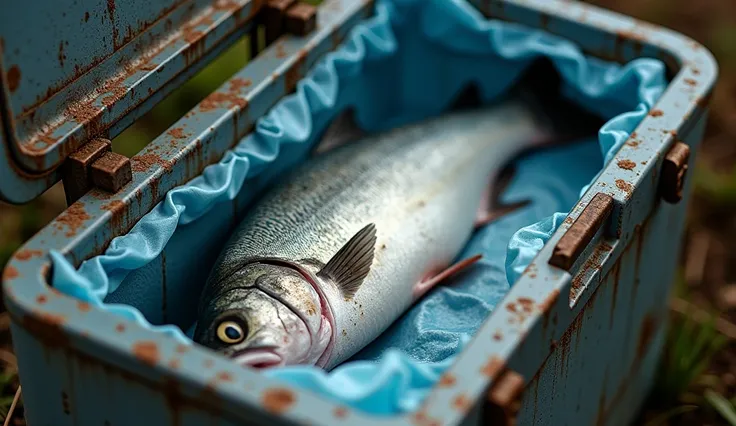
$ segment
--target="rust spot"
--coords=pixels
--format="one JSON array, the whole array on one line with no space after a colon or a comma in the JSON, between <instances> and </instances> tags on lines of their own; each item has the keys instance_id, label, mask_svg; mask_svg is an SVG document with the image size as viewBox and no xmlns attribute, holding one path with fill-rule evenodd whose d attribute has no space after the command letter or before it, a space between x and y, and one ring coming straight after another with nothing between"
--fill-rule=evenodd
<instances>
[{"instance_id":1,"label":"rust spot","mask_svg":"<svg viewBox=\"0 0 736 426\"><path fill-rule=\"evenodd\" d=\"M59 45L58 58L60 66L63 68L64 64L64 60L65 61L67 57L64 53L64 42L60 40Z\"/></svg>"},{"instance_id":2,"label":"rust spot","mask_svg":"<svg viewBox=\"0 0 736 426\"><path fill-rule=\"evenodd\" d=\"M126 327L125 326L124 324L120 323L118 323L115 328L116 331L120 333L124 332Z\"/></svg>"},{"instance_id":3,"label":"rust spot","mask_svg":"<svg viewBox=\"0 0 736 426\"><path fill-rule=\"evenodd\" d=\"M276 57L279 58L283 58L287 56L287 54L284 48L283 43L278 43L276 47Z\"/></svg>"},{"instance_id":4,"label":"rust spot","mask_svg":"<svg viewBox=\"0 0 736 426\"><path fill-rule=\"evenodd\" d=\"M67 238L75 236L78 231L90 217L85 210L83 202L79 201L73 204L59 216L56 219L57 224L65 224L69 231L65 234Z\"/></svg>"},{"instance_id":5,"label":"rust spot","mask_svg":"<svg viewBox=\"0 0 736 426\"><path fill-rule=\"evenodd\" d=\"M498 330L494 333L493 338L495 341L499 341L503 339L503 335L501 331L502 330Z\"/></svg>"},{"instance_id":6,"label":"rust spot","mask_svg":"<svg viewBox=\"0 0 736 426\"><path fill-rule=\"evenodd\" d=\"M228 93L214 92L208 96L200 103L199 107L200 111L204 112L226 107L230 109L236 108L244 109L248 104L247 100L232 93Z\"/></svg>"},{"instance_id":7,"label":"rust spot","mask_svg":"<svg viewBox=\"0 0 736 426\"><path fill-rule=\"evenodd\" d=\"M629 140L626 141L626 145L630 146L635 148L638 147L639 143L638 141L629 139L631 140Z\"/></svg>"},{"instance_id":8,"label":"rust spot","mask_svg":"<svg viewBox=\"0 0 736 426\"><path fill-rule=\"evenodd\" d=\"M271 413L278 415L282 414L288 410L294 403L296 398L292 391L282 388L276 388L272 389L269 389L265 391L262 397L262 403L264 408Z\"/></svg>"},{"instance_id":9,"label":"rust spot","mask_svg":"<svg viewBox=\"0 0 736 426\"><path fill-rule=\"evenodd\" d=\"M650 111L649 115L650 115L653 117L659 117L663 115L664 114L662 110L658 109L654 109Z\"/></svg>"},{"instance_id":10,"label":"rust spot","mask_svg":"<svg viewBox=\"0 0 736 426\"><path fill-rule=\"evenodd\" d=\"M82 312L86 312L90 311L91 307L91 306L88 302L80 301L77 303L78 309L78 310Z\"/></svg>"},{"instance_id":11,"label":"rust spot","mask_svg":"<svg viewBox=\"0 0 736 426\"><path fill-rule=\"evenodd\" d=\"M622 160L621 160L617 162L618 167L627 170L631 170L635 168L636 164L636 163L630 160L626 159Z\"/></svg>"},{"instance_id":12,"label":"rust spot","mask_svg":"<svg viewBox=\"0 0 736 426\"><path fill-rule=\"evenodd\" d=\"M148 365L155 365L159 360L160 356L158 348L156 342L152 341L141 341L135 343L132 348L133 353L136 358L142 362Z\"/></svg>"},{"instance_id":13,"label":"rust spot","mask_svg":"<svg viewBox=\"0 0 736 426\"><path fill-rule=\"evenodd\" d=\"M224 382L231 382L234 380L232 374L228 372L221 372L217 374L217 379Z\"/></svg>"},{"instance_id":14,"label":"rust spot","mask_svg":"<svg viewBox=\"0 0 736 426\"><path fill-rule=\"evenodd\" d=\"M440 378L438 384L441 387L450 387L454 386L456 382L456 378L450 373L444 373Z\"/></svg>"},{"instance_id":15,"label":"rust spot","mask_svg":"<svg viewBox=\"0 0 736 426\"><path fill-rule=\"evenodd\" d=\"M628 194L630 194L632 190L632 185L629 183L621 179L617 179L615 182L617 187Z\"/></svg>"},{"instance_id":16,"label":"rust spot","mask_svg":"<svg viewBox=\"0 0 736 426\"><path fill-rule=\"evenodd\" d=\"M176 139L183 139L187 137L184 133L182 128L175 128L170 130L166 132L171 136Z\"/></svg>"},{"instance_id":17,"label":"rust spot","mask_svg":"<svg viewBox=\"0 0 736 426\"><path fill-rule=\"evenodd\" d=\"M656 322L654 318L648 313L643 320L637 346L637 358L642 359L646 353L648 346L652 339L654 335L656 328Z\"/></svg>"},{"instance_id":18,"label":"rust spot","mask_svg":"<svg viewBox=\"0 0 736 426\"><path fill-rule=\"evenodd\" d=\"M229 85L229 92L240 92L244 88L250 87L252 85L252 81L249 79L245 79L237 77L230 80Z\"/></svg>"},{"instance_id":19,"label":"rust spot","mask_svg":"<svg viewBox=\"0 0 736 426\"><path fill-rule=\"evenodd\" d=\"M338 407L334 409L333 413L336 418L342 419L346 418L348 414L348 410L346 408L342 407Z\"/></svg>"},{"instance_id":20,"label":"rust spot","mask_svg":"<svg viewBox=\"0 0 736 426\"><path fill-rule=\"evenodd\" d=\"M88 22L90 16L89 12L85 12L84 18L84 22Z\"/></svg>"},{"instance_id":21,"label":"rust spot","mask_svg":"<svg viewBox=\"0 0 736 426\"><path fill-rule=\"evenodd\" d=\"M15 254L14 258L20 261L25 261L29 260L33 257L42 255L44 253L40 250L33 250L26 249L19 251Z\"/></svg>"},{"instance_id":22,"label":"rust spot","mask_svg":"<svg viewBox=\"0 0 736 426\"><path fill-rule=\"evenodd\" d=\"M185 353L189 350L189 346L188 345L180 344L176 346L176 352L181 354Z\"/></svg>"},{"instance_id":23,"label":"rust spot","mask_svg":"<svg viewBox=\"0 0 736 426\"><path fill-rule=\"evenodd\" d=\"M16 65L12 65L9 69L7 73L7 77L8 87L11 92L15 92L19 86L21 77L21 73L19 67Z\"/></svg>"},{"instance_id":24,"label":"rust spot","mask_svg":"<svg viewBox=\"0 0 736 426\"><path fill-rule=\"evenodd\" d=\"M630 137L635 139L635 137L636 139L638 135L636 131L632 132L632 134L631 132Z\"/></svg>"},{"instance_id":25,"label":"rust spot","mask_svg":"<svg viewBox=\"0 0 736 426\"><path fill-rule=\"evenodd\" d=\"M167 168L169 165L168 161L162 159L159 155L150 153L152 154L146 154L135 156L131 158L131 165L132 171L137 172L144 172L150 169L153 165L158 165L163 168Z\"/></svg>"},{"instance_id":26,"label":"rust spot","mask_svg":"<svg viewBox=\"0 0 736 426\"><path fill-rule=\"evenodd\" d=\"M48 299L46 295L42 294L36 297L36 302L39 304L44 304L46 303Z\"/></svg>"},{"instance_id":27,"label":"rust spot","mask_svg":"<svg viewBox=\"0 0 736 426\"><path fill-rule=\"evenodd\" d=\"M504 362L497 356L493 354L489 359L487 363L481 368L481 373L486 376L490 378L494 378L505 366Z\"/></svg>"},{"instance_id":28,"label":"rust spot","mask_svg":"<svg viewBox=\"0 0 736 426\"><path fill-rule=\"evenodd\" d=\"M533 311L534 302L532 299L524 297L520 297L518 300L520 304L525 312L530 313Z\"/></svg>"},{"instance_id":29,"label":"rust spot","mask_svg":"<svg viewBox=\"0 0 736 426\"><path fill-rule=\"evenodd\" d=\"M454 409L461 412L465 412L469 410L472 406L472 402L465 394L460 394L455 397L452 402L452 405Z\"/></svg>"},{"instance_id":30,"label":"rust spot","mask_svg":"<svg viewBox=\"0 0 736 426\"><path fill-rule=\"evenodd\" d=\"M515 303L511 302L506 305L506 309L510 312L513 313L519 313L519 311L518 311Z\"/></svg>"},{"instance_id":31,"label":"rust spot","mask_svg":"<svg viewBox=\"0 0 736 426\"><path fill-rule=\"evenodd\" d=\"M295 89L298 82L302 77L302 73L304 68L307 56L308 53L306 49L301 49L298 53L297 57L291 68L286 72L285 77L285 93L291 93Z\"/></svg>"},{"instance_id":32,"label":"rust spot","mask_svg":"<svg viewBox=\"0 0 736 426\"><path fill-rule=\"evenodd\" d=\"M560 293L559 289L554 289L547 297L543 302L539 304L539 310L545 313L549 313L554 306L558 298Z\"/></svg>"},{"instance_id":33,"label":"rust spot","mask_svg":"<svg viewBox=\"0 0 736 426\"><path fill-rule=\"evenodd\" d=\"M689 78L685 78L684 81L687 84L691 86L695 86L697 85L697 81L693 79Z\"/></svg>"}]
</instances>

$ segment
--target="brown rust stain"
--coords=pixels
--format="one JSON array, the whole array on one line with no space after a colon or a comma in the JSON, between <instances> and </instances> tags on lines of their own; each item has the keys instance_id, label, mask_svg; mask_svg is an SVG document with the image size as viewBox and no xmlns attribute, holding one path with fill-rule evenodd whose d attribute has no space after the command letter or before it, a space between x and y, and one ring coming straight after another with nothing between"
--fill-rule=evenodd
<instances>
[{"instance_id":1,"label":"brown rust stain","mask_svg":"<svg viewBox=\"0 0 736 426\"><path fill-rule=\"evenodd\" d=\"M664 114L662 110L658 109L654 109L650 111L649 115L653 117L660 117Z\"/></svg>"},{"instance_id":2,"label":"brown rust stain","mask_svg":"<svg viewBox=\"0 0 736 426\"><path fill-rule=\"evenodd\" d=\"M505 367L505 363L502 359L495 355L492 355L489 359L483 366L481 369L481 373L486 376L490 378L496 377L499 372Z\"/></svg>"},{"instance_id":3,"label":"brown rust stain","mask_svg":"<svg viewBox=\"0 0 736 426\"><path fill-rule=\"evenodd\" d=\"M59 43L58 56L59 63L62 68L64 67L64 62L67 58L64 52L64 41L60 41Z\"/></svg>"},{"instance_id":4,"label":"brown rust stain","mask_svg":"<svg viewBox=\"0 0 736 426\"><path fill-rule=\"evenodd\" d=\"M628 194L630 194L633 188L631 184L621 179L617 179L615 182L617 187Z\"/></svg>"},{"instance_id":5,"label":"brown rust stain","mask_svg":"<svg viewBox=\"0 0 736 426\"><path fill-rule=\"evenodd\" d=\"M464 394L460 394L455 397L452 401L452 407L456 410L464 413L468 411L472 406L472 400Z\"/></svg>"},{"instance_id":6,"label":"brown rust stain","mask_svg":"<svg viewBox=\"0 0 736 426\"><path fill-rule=\"evenodd\" d=\"M110 21L110 26L112 27L113 43L114 48L116 49L119 47L117 43L118 43L118 36L119 34L117 25L115 23L115 10L116 6L115 4L115 0L107 0L107 9Z\"/></svg>"},{"instance_id":7,"label":"brown rust stain","mask_svg":"<svg viewBox=\"0 0 736 426\"><path fill-rule=\"evenodd\" d=\"M245 79L237 77L229 80L229 92L240 92L243 88L247 88L252 85L252 81L249 79Z\"/></svg>"},{"instance_id":8,"label":"brown rust stain","mask_svg":"<svg viewBox=\"0 0 736 426\"><path fill-rule=\"evenodd\" d=\"M84 21L85 23L88 22L90 15L88 11L86 11L84 17Z\"/></svg>"},{"instance_id":9,"label":"brown rust stain","mask_svg":"<svg viewBox=\"0 0 736 426\"><path fill-rule=\"evenodd\" d=\"M178 346L177 344L176 351L178 353L183 354L189 351L189 349L190 349L188 345L180 344Z\"/></svg>"},{"instance_id":10,"label":"brown rust stain","mask_svg":"<svg viewBox=\"0 0 736 426\"><path fill-rule=\"evenodd\" d=\"M27 261L34 257L43 255L43 250L35 250L25 249L17 252L14 257L16 259L20 261Z\"/></svg>"},{"instance_id":11,"label":"brown rust stain","mask_svg":"<svg viewBox=\"0 0 736 426\"><path fill-rule=\"evenodd\" d=\"M43 294L41 294L36 297L36 302L39 304L45 304L48 300L47 296Z\"/></svg>"},{"instance_id":12,"label":"brown rust stain","mask_svg":"<svg viewBox=\"0 0 736 426\"><path fill-rule=\"evenodd\" d=\"M654 336L656 330L657 324L656 319L651 314L647 314L643 320L638 340L636 352L637 356L637 359L641 360L644 356L648 348L649 344Z\"/></svg>"},{"instance_id":13,"label":"brown rust stain","mask_svg":"<svg viewBox=\"0 0 736 426\"><path fill-rule=\"evenodd\" d=\"M497 329L493 336L493 339L496 341L500 341L503 339L503 335L500 329L498 331Z\"/></svg>"},{"instance_id":14,"label":"brown rust stain","mask_svg":"<svg viewBox=\"0 0 736 426\"><path fill-rule=\"evenodd\" d=\"M687 85L691 86L695 86L697 85L697 81L691 78L686 78L683 80Z\"/></svg>"},{"instance_id":15,"label":"brown rust stain","mask_svg":"<svg viewBox=\"0 0 736 426\"><path fill-rule=\"evenodd\" d=\"M173 358L169 361L168 366L169 368L174 369L179 369L181 365L181 361L177 358Z\"/></svg>"},{"instance_id":16,"label":"brown rust stain","mask_svg":"<svg viewBox=\"0 0 736 426\"><path fill-rule=\"evenodd\" d=\"M624 159L617 162L618 167L627 170L631 170L635 168L636 164L634 161L628 159Z\"/></svg>"},{"instance_id":17,"label":"brown rust stain","mask_svg":"<svg viewBox=\"0 0 736 426\"><path fill-rule=\"evenodd\" d=\"M171 136L176 139L183 139L187 137L184 133L183 129L180 127L176 127L178 128L174 128L167 131L167 134Z\"/></svg>"},{"instance_id":18,"label":"brown rust stain","mask_svg":"<svg viewBox=\"0 0 736 426\"><path fill-rule=\"evenodd\" d=\"M534 304L535 304L533 300L529 298L524 297L520 297L518 300L519 304L521 305L523 310L527 313L531 313L533 310Z\"/></svg>"},{"instance_id":19,"label":"brown rust stain","mask_svg":"<svg viewBox=\"0 0 736 426\"><path fill-rule=\"evenodd\" d=\"M302 77L303 69L304 71L307 55L308 53L306 49L300 49L298 53L297 57L290 69L286 72L285 77L285 92L290 93L294 91L298 82Z\"/></svg>"},{"instance_id":20,"label":"brown rust stain","mask_svg":"<svg viewBox=\"0 0 736 426\"><path fill-rule=\"evenodd\" d=\"M169 167L169 162L163 159L157 154L150 153L148 154L144 154L132 157L131 160L131 167L134 172L144 172L149 170L152 166L157 165L165 169Z\"/></svg>"},{"instance_id":21,"label":"brown rust stain","mask_svg":"<svg viewBox=\"0 0 736 426\"><path fill-rule=\"evenodd\" d=\"M152 341L139 341L134 344L132 348L133 355L139 360L144 363L148 365L154 365L159 362L160 356L159 351L156 342Z\"/></svg>"},{"instance_id":22,"label":"brown rust stain","mask_svg":"<svg viewBox=\"0 0 736 426\"><path fill-rule=\"evenodd\" d=\"M228 382L232 382L235 380L234 379L231 373L227 372L219 372L216 377L219 381Z\"/></svg>"},{"instance_id":23,"label":"brown rust stain","mask_svg":"<svg viewBox=\"0 0 736 426\"><path fill-rule=\"evenodd\" d=\"M6 78L7 76L8 87L11 92L15 92L18 88L20 84L21 76L20 68L16 65L14 65L9 68Z\"/></svg>"},{"instance_id":24,"label":"brown rust stain","mask_svg":"<svg viewBox=\"0 0 736 426\"><path fill-rule=\"evenodd\" d=\"M455 385L456 383L456 379L454 375L448 372L448 373L443 374L440 378L438 382L438 386L443 387L451 387Z\"/></svg>"},{"instance_id":25,"label":"brown rust stain","mask_svg":"<svg viewBox=\"0 0 736 426\"><path fill-rule=\"evenodd\" d=\"M88 312L91 310L91 306L88 302L80 301L77 304L78 310L82 312Z\"/></svg>"},{"instance_id":26,"label":"brown rust stain","mask_svg":"<svg viewBox=\"0 0 736 426\"><path fill-rule=\"evenodd\" d=\"M262 404L265 409L272 414L280 415L286 412L295 403L296 398L293 392L284 388L274 388L272 389L268 389L263 393L262 400Z\"/></svg>"},{"instance_id":27,"label":"brown rust stain","mask_svg":"<svg viewBox=\"0 0 736 426\"><path fill-rule=\"evenodd\" d=\"M56 219L57 224L61 224L66 225L67 229L66 237L74 237L78 231L90 217L85 210L84 203L80 201L73 204L59 216Z\"/></svg>"},{"instance_id":28,"label":"brown rust stain","mask_svg":"<svg viewBox=\"0 0 736 426\"><path fill-rule=\"evenodd\" d=\"M347 409L343 407L338 407L333 410L333 412L334 416L339 419L343 419L347 417L348 413Z\"/></svg>"},{"instance_id":29,"label":"brown rust stain","mask_svg":"<svg viewBox=\"0 0 736 426\"><path fill-rule=\"evenodd\" d=\"M199 107L200 111L205 112L225 107L231 109L236 107L241 109L245 108L248 104L247 100L239 96L235 93L228 93L214 92L208 96L200 103Z\"/></svg>"},{"instance_id":30,"label":"brown rust stain","mask_svg":"<svg viewBox=\"0 0 736 426\"><path fill-rule=\"evenodd\" d=\"M116 332L120 333L124 332L126 328L124 324L120 323L118 324L117 324L115 328Z\"/></svg>"}]
</instances>

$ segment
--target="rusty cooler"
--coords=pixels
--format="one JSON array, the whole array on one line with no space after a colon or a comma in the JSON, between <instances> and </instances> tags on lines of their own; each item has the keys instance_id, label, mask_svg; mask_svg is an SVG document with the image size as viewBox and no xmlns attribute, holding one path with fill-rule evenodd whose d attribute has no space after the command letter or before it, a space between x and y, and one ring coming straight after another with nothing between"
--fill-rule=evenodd
<instances>
[{"instance_id":1,"label":"rusty cooler","mask_svg":"<svg viewBox=\"0 0 736 426\"><path fill-rule=\"evenodd\" d=\"M393 425L513 424L540 425L627 424L635 417L652 384L665 333L668 297L678 258L691 179L688 174L703 134L709 97L717 76L716 62L705 48L681 34L582 3L558 0L326 0L321 2L233 0L42 0L33 7L7 3L0 14L0 198L14 204L27 203L62 181L69 207L19 249L2 272L3 298L10 314L26 419L31 426L96 425L376 424ZM242 367L191 340L201 289L222 246L257 195L285 171L302 162L335 117L349 108L362 130L376 132L442 113L469 86L483 103L498 100L524 80L552 91L599 122L585 138L519 156L501 196L504 201L530 200L526 206L475 232L462 255L481 252L485 256L473 270L432 291L367 347L332 371L296 365L259 371ZM111 141L229 48L241 42L248 62L130 159L112 149ZM583 124L572 114L568 124Z\"/></svg>"}]
</instances>

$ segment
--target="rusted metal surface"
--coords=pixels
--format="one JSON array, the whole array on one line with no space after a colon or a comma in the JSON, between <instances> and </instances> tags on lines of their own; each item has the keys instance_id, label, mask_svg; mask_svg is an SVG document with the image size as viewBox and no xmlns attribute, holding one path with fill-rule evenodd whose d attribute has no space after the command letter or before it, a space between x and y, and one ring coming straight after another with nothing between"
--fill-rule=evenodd
<instances>
[{"instance_id":1,"label":"rusted metal surface","mask_svg":"<svg viewBox=\"0 0 736 426\"><path fill-rule=\"evenodd\" d=\"M550 265L555 266L567 271L571 268L585 248L589 244L596 233L603 225L605 221L609 218L613 208L613 198L609 195L598 192L592 199L557 244L549 261Z\"/></svg>"},{"instance_id":2,"label":"rusted metal surface","mask_svg":"<svg viewBox=\"0 0 736 426\"><path fill-rule=\"evenodd\" d=\"M102 252L112 238L125 232L171 188L199 174L249 131L254 120L290 90L319 56L330 49L358 19L370 14L370 5L344 0L318 9L317 28L305 38L285 36L263 51L256 59L131 160L133 180L114 195L94 188L22 247L3 272L5 302L10 314L29 424L138 425L143 411L154 424L323 424L450 425L479 422L478 407L487 397L487 390L506 382L504 371L512 370L525 379L521 408L516 417L518 424L626 424L648 388L663 336L663 313L684 223L685 203L663 204L658 191L663 162L676 137L696 151L703 130L706 104L717 71L708 51L681 35L573 2L541 0L477 2L482 12L492 11L506 19L546 28L600 53L627 58L650 53L676 62L678 73L654 110L643 122L581 200L563 224L471 340L418 410L405 416L379 418L346 409L305 392L276 383L248 369L233 368L232 363L198 347L184 345L52 290L46 284L50 266L47 251L55 248L74 264ZM615 200L609 225L596 232L568 271L548 264L554 249L599 192ZM161 299L154 301L159 311L180 301L166 291L164 281L177 245L173 238L160 262L150 262L148 286L161 286ZM244 203L236 199L232 207L217 210L219 220L234 220ZM0 169L0 191L7 191L4 163ZM17 91L23 91L25 71L21 68ZM683 200L687 200L691 180L685 180ZM564 296L576 286L574 303ZM112 124L123 129L127 117ZM195 31L188 33L191 40L199 36Z\"/></svg>"},{"instance_id":3,"label":"rusted metal surface","mask_svg":"<svg viewBox=\"0 0 736 426\"><path fill-rule=\"evenodd\" d=\"M660 190L663 198L666 202L673 203L677 203L682 200L684 182L688 168L688 162L690 154L690 150L688 146L681 142L676 142L665 157L662 167Z\"/></svg>"},{"instance_id":4,"label":"rusted metal surface","mask_svg":"<svg viewBox=\"0 0 736 426\"><path fill-rule=\"evenodd\" d=\"M63 176L63 183L67 204L71 204L85 194L91 188L92 184L90 176L90 167L94 161L111 151L111 141L101 138L95 138L70 155L64 165Z\"/></svg>"},{"instance_id":5,"label":"rusted metal surface","mask_svg":"<svg viewBox=\"0 0 736 426\"><path fill-rule=\"evenodd\" d=\"M294 35L302 37L307 35L315 29L316 25L316 8L309 4L301 2L298 3L289 8L286 12L284 25L286 31Z\"/></svg>"},{"instance_id":6,"label":"rusted metal surface","mask_svg":"<svg viewBox=\"0 0 736 426\"><path fill-rule=\"evenodd\" d=\"M53 56L32 54L41 45L21 46L28 42L20 36L27 31L12 31L18 26L16 13L6 13L0 19L0 34L5 46L0 63L0 75L7 76L3 64L21 69L17 91L10 95L4 105L7 117L8 138L4 141L8 149L0 158L12 168L2 171L11 179L0 179L0 196L10 202L27 202L61 178L57 167L72 153L92 137L104 134L112 138L133 120L148 111L154 104L147 99L163 96L175 87L168 83L190 77L216 55L249 30L252 16L259 11L262 2L253 0L210 1L206 0L160 0L153 2L116 2L112 0L107 3L114 6L91 12L87 22L74 15L74 26L61 27L60 63L39 68L38 61L51 61ZM57 16L81 8L52 2L47 7L36 5L50 12L59 9ZM100 3L87 5L90 10L100 7ZM68 42L73 40L75 49L68 48ZM33 31L35 19L27 25ZM56 51L59 38L53 37ZM34 36L32 43L43 43ZM13 25L2 25L6 20ZM91 37L88 32L100 34Z\"/></svg>"},{"instance_id":7,"label":"rusted metal surface","mask_svg":"<svg viewBox=\"0 0 736 426\"><path fill-rule=\"evenodd\" d=\"M93 184L97 187L112 193L119 191L121 188L132 180L132 172L130 159L122 155L112 152L108 152L94 162L91 166L90 172Z\"/></svg>"}]
</instances>

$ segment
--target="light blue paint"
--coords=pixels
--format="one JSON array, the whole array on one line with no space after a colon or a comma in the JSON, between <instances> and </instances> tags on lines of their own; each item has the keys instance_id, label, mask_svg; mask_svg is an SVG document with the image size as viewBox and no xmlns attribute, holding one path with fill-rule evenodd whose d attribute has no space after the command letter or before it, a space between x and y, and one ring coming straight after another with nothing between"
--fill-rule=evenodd
<instances>
[{"instance_id":1,"label":"light blue paint","mask_svg":"<svg viewBox=\"0 0 736 426\"><path fill-rule=\"evenodd\" d=\"M58 252L52 252L56 289L189 343L188 337L175 325L151 325L138 309L122 303L102 304L106 297L118 289L142 283L126 279L157 257L180 228L192 237L187 246L196 251L199 241L209 235L218 203L251 195L252 187L243 182L266 171L269 176L301 159L330 120L346 106L355 106L359 123L367 130L376 131L441 112L464 85L476 80L486 101L501 95L537 56L551 57L565 80L565 93L610 120L600 131L597 147L593 141L532 156L518 163L518 175L503 197L509 200L531 197L534 204L484 229L473 237L463 255L484 252L485 258L481 267L431 294L354 360L327 374L311 367L295 367L272 371L267 374L322 393L351 406L377 414L390 414L414 409L484 319L564 219L566 214L601 168L604 159L608 161L664 90L664 65L658 61L641 58L623 67L583 57L573 44L550 35L511 24L485 21L471 6L461 1L384 0L377 3L377 16L354 29L342 47L322 60L300 84L296 94L285 98L258 122L257 129L216 165L208 167L203 175L172 191L126 235L114 239L104 254L84 262L77 272ZM142 307L146 302L130 298L127 302ZM174 279L166 285L186 285ZM219 226L229 226L228 221L218 221Z\"/></svg>"}]
</instances>

